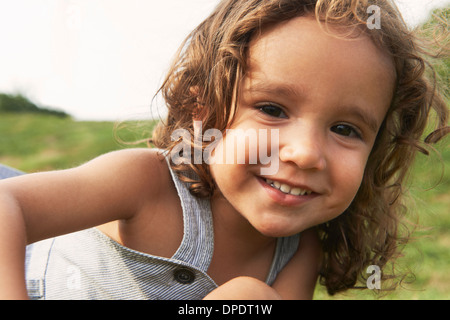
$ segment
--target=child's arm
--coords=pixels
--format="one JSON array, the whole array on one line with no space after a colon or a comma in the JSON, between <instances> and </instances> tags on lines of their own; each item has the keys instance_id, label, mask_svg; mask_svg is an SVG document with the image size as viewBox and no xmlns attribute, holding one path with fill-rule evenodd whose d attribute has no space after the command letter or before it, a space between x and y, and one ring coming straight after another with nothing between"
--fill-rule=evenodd
<instances>
[{"instance_id":1,"label":"child's arm","mask_svg":"<svg viewBox=\"0 0 450 320\"><path fill-rule=\"evenodd\" d=\"M160 179L162 162L154 150L140 149L114 152L100 157L77 168L61 171L25 175L0 181L0 298L26 298L24 275L24 259L25 245L47 238L91 227L115 220L131 218L143 208L145 202L158 199L160 190L158 182Z\"/></svg>"},{"instance_id":2,"label":"child's arm","mask_svg":"<svg viewBox=\"0 0 450 320\"><path fill-rule=\"evenodd\" d=\"M283 299L288 300L303 300L312 299L317 280L321 262L322 254L320 241L315 230L310 228L309 230L302 232L299 245L297 252L294 256L279 274L272 287L280 294Z\"/></svg>"},{"instance_id":3,"label":"child's arm","mask_svg":"<svg viewBox=\"0 0 450 320\"><path fill-rule=\"evenodd\" d=\"M289 300L301 300L312 299L318 275L321 258L321 252L319 240L315 231L311 229L304 232L303 231L297 252L280 273L272 287L259 280L249 277L238 277L231 280L220 286L205 297L205 300L276 300L280 299Z\"/></svg>"}]
</instances>

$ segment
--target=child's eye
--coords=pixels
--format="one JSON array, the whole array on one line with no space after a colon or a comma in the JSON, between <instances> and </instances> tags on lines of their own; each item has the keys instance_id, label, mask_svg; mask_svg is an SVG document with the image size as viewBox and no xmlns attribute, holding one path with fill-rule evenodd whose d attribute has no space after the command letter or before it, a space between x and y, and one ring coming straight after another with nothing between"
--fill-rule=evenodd
<instances>
[{"instance_id":1,"label":"child's eye","mask_svg":"<svg viewBox=\"0 0 450 320\"><path fill-rule=\"evenodd\" d=\"M284 111L283 112L282 108L276 105L271 104L267 104L265 105L261 105L257 106L258 109L265 114L276 118L288 118Z\"/></svg>"},{"instance_id":2,"label":"child's eye","mask_svg":"<svg viewBox=\"0 0 450 320\"><path fill-rule=\"evenodd\" d=\"M343 124L339 124L334 126L331 128L331 131L343 136L348 137L357 138L361 139L361 134L353 127L349 125Z\"/></svg>"}]
</instances>

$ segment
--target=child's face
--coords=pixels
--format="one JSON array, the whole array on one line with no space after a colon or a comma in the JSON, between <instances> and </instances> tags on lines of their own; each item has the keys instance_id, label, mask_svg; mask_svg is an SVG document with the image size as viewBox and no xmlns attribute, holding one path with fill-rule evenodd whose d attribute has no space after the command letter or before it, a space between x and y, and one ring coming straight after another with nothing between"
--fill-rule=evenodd
<instances>
[{"instance_id":1,"label":"child's face","mask_svg":"<svg viewBox=\"0 0 450 320\"><path fill-rule=\"evenodd\" d=\"M325 34L314 19L305 17L294 19L266 30L249 44L249 70L240 88L236 115L230 129L257 130L278 130L280 141L271 141L278 163L278 171L269 177L261 175L261 168L269 166L261 163L248 164L250 148L261 148L263 141L257 146L246 146L246 164L229 163L211 165L211 171L220 191L220 196L225 198L230 210L236 210L257 230L266 236L287 236L335 218L347 209L359 189L367 160L392 98L394 85L394 70L391 60L376 48L369 38L363 37L353 40L344 40ZM217 159L232 151L226 141L232 136L226 136L214 151Z\"/></svg>"}]
</instances>

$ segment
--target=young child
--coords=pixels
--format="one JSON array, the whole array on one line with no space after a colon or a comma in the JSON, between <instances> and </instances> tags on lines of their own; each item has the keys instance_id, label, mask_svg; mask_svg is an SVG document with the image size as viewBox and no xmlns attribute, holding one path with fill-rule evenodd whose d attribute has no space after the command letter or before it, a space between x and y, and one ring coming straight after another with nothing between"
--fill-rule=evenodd
<instances>
[{"instance_id":1,"label":"young child","mask_svg":"<svg viewBox=\"0 0 450 320\"><path fill-rule=\"evenodd\" d=\"M417 151L442 137L447 121L447 107L425 77L420 48L390 1L302 0L223 0L209 17L194 30L183 45L161 89L169 111L167 121L158 127L151 140L158 149L138 149L118 151L101 156L77 168L60 171L25 175L0 181L0 298L72 299L311 299L318 275L330 294L352 288L364 275L368 265L386 266L398 253L398 245L403 240L398 229L403 210L401 199L403 181ZM420 142L431 108L439 115L438 128L424 143ZM229 142L242 132L257 138L243 144L245 152L234 154L241 145ZM374 11L368 10L369 4L378 7L380 28L369 25ZM193 146L212 156L209 160L197 161ZM261 160L261 149L269 150L269 163ZM172 134L179 129L184 129L183 139ZM263 172L275 162L275 172ZM203 139L197 142L199 122Z\"/></svg>"}]
</instances>

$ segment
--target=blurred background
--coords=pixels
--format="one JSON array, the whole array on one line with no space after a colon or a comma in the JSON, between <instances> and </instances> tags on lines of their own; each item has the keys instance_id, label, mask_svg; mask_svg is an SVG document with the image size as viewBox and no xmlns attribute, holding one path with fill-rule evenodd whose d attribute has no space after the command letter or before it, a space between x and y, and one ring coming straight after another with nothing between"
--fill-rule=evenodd
<instances>
[{"instance_id":1,"label":"blurred background","mask_svg":"<svg viewBox=\"0 0 450 320\"><path fill-rule=\"evenodd\" d=\"M191 30L211 12L218 0L41 0L0 0L0 162L27 172L60 169L76 166L103 153L118 149L147 145L143 143L132 143L149 137L157 119L165 113L163 102L152 100L178 47ZM447 138L437 146L437 151L429 157L419 156L411 179L410 206L413 220L418 218L422 228L416 233L417 239L406 248L402 264L405 268L410 268L416 278L410 277L395 291L384 294L382 299L450 299L450 180L449 171L450 155ZM424 25L433 27L439 22L431 16L433 12L438 14L440 25L444 24L447 33L450 13L450 0L395 0L410 28L424 29ZM352 291L333 297L328 296L322 286L317 286L315 299L374 299L379 298L372 290ZM449 92L450 59L432 61L440 76L440 85Z\"/></svg>"},{"instance_id":2,"label":"blurred background","mask_svg":"<svg viewBox=\"0 0 450 320\"><path fill-rule=\"evenodd\" d=\"M212 11L219 0L113 0L0 0L0 93L23 93L35 103L61 109L79 120L117 120L126 117L138 117L144 114L148 117L151 99L162 79L176 50L188 33ZM421 24L429 17L432 10L450 5L450 0L395 0L407 23L412 28Z\"/></svg>"}]
</instances>

